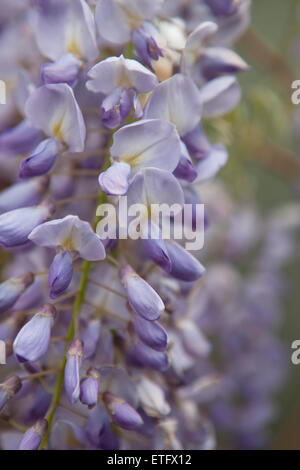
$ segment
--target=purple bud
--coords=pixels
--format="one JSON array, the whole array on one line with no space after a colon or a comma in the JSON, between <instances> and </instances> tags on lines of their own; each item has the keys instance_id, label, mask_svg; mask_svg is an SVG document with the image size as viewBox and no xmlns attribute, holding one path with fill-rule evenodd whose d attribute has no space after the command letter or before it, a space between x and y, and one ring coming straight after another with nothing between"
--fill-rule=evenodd
<instances>
[{"instance_id":1,"label":"purple bud","mask_svg":"<svg viewBox=\"0 0 300 470\"><path fill-rule=\"evenodd\" d=\"M93 408L97 404L98 400L99 386L99 380L100 376L97 370L91 367L87 372L87 377L81 381L80 390L80 399L81 403L87 405L89 409Z\"/></svg>"},{"instance_id":2,"label":"purple bud","mask_svg":"<svg viewBox=\"0 0 300 470\"><path fill-rule=\"evenodd\" d=\"M38 145L30 156L25 159L21 161L20 167L20 171L19 176L22 178L26 178L34 176L42 175L50 171L54 164L59 153L60 145L58 141L50 138L43 141Z\"/></svg>"},{"instance_id":3,"label":"purple bud","mask_svg":"<svg viewBox=\"0 0 300 470\"><path fill-rule=\"evenodd\" d=\"M38 143L40 139L40 131L32 127L26 119L16 126L0 134L0 152L13 156L22 155L26 153L31 151Z\"/></svg>"},{"instance_id":4,"label":"purple bud","mask_svg":"<svg viewBox=\"0 0 300 470\"><path fill-rule=\"evenodd\" d=\"M32 361L36 361L42 357L46 352L48 348L50 340L51 329L53 325L56 314L56 310L54 306L46 303L43 308L28 322L23 327L19 332L13 344L14 352L20 362Z\"/></svg>"},{"instance_id":5,"label":"purple bud","mask_svg":"<svg viewBox=\"0 0 300 470\"><path fill-rule=\"evenodd\" d=\"M201 71L206 80L211 80L225 74L232 74L247 70L249 67L245 61L240 58L237 54L229 49L223 48L212 47L204 49L201 55L200 60Z\"/></svg>"},{"instance_id":6,"label":"purple bud","mask_svg":"<svg viewBox=\"0 0 300 470\"><path fill-rule=\"evenodd\" d=\"M0 284L0 313L6 312L9 308L13 306L20 296L25 290L29 286L33 283L34 277L32 273L27 272L22 275L15 278L12 278Z\"/></svg>"},{"instance_id":7,"label":"purple bud","mask_svg":"<svg viewBox=\"0 0 300 470\"><path fill-rule=\"evenodd\" d=\"M127 292L128 300L130 305L135 312L147 320L153 321L158 319L164 311L164 305L160 297L150 285L145 281L128 265L120 269L120 276Z\"/></svg>"},{"instance_id":8,"label":"purple bud","mask_svg":"<svg viewBox=\"0 0 300 470\"><path fill-rule=\"evenodd\" d=\"M6 404L8 400L9 400L21 389L22 385L20 378L17 376L11 376L10 378L5 381L5 382L0 384L0 412Z\"/></svg>"},{"instance_id":9,"label":"purple bud","mask_svg":"<svg viewBox=\"0 0 300 470\"><path fill-rule=\"evenodd\" d=\"M148 346L144 342L138 341L134 346L128 356L129 361L135 365L148 367L155 370L161 371L163 372L167 370L169 366L167 353L155 350Z\"/></svg>"},{"instance_id":10,"label":"purple bud","mask_svg":"<svg viewBox=\"0 0 300 470\"><path fill-rule=\"evenodd\" d=\"M147 237L142 239L142 245L146 255L166 271L169 272L171 269L171 263L169 259L165 242L162 237L162 234L159 228L156 224L149 222L146 228L147 232Z\"/></svg>"},{"instance_id":11,"label":"purple bud","mask_svg":"<svg viewBox=\"0 0 300 470\"><path fill-rule=\"evenodd\" d=\"M135 332L140 339L151 348L159 351L163 351L167 349L168 338L167 333L163 327L157 322L153 321L148 321L139 316L135 316L134 323Z\"/></svg>"},{"instance_id":12,"label":"purple bud","mask_svg":"<svg viewBox=\"0 0 300 470\"><path fill-rule=\"evenodd\" d=\"M93 356L95 354L101 330L101 323L99 319L94 319L89 322L87 327L83 333L82 338L84 346L84 358L89 358Z\"/></svg>"},{"instance_id":13,"label":"purple bud","mask_svg":"<svg viewBox=\"0 0 300 470\"><path fill-rule=\"evenodd\" d=\"M200 278L204 274L205 269L199 261L186 250L177 243L172 240L166 241L168 253L172 264L172 268L169 274L177 279L185 281L194 281Z\"/></svg>"},{"instance_id":14,"label":"purple bud","mask_svg":"<svg viewBox=\"0 0 300 470\"><path fill-rule=\"evenodd\" d=\"M71 87L75 85L77 80L79 70L80 62L74 55L70 53L66 53L61 56L56 62L44 63L41 67L41 74L42 80L44 84L59 83L66 83Z\"/></svg>"},{"instance_id":15,"label":"purple bud","mask_svg":"<svg viewBox=\"0 0 300 470\"><path fill-rule=\"evenodd\" d=\"M239 6L240 0L204 0L204 2L208 5L212 12L215 16L229 16L234 15L237 11Z\"/></svg>"},{"instance_id":16,"label":"purple bud","mask_svg":"<svg viewBox=\"0 0 300 470\"><path fill-rule=\"evenodd\" d=\"M192 162L191 159L184 155L181 155L179 162L176 168L173 172L174 176L178 177L177 178L185 180L189 182L193 182L196 179L197 175L197 171Z\"/></svg>"},{"instance_id":17,"label":"purple bud","mask_svg":"<svg viewBox=\"0 0 300 470\"><path fill-rule=\"evenodd\" d=\"M73 271L73 265L72 258L71 254L67 251L63 251L55 255L53 260L49 269L48 284L50 292L49 295L53 299L63 294L68 287L72 279Z\"/></svg>"},{"instance_id":18,"label":"purple bud","mask_svg":"<svg viewBox=\"0 0 300 470\"><path fill-rule=\"evenodd\" d=\"M47 177L42 177L40 178L32 179L28 181L15 184L4 190L0 192L0 213L6 212L15 209L24 207L33 206L39 203L44 193L48 186L49 181Z\"/></svg>"},{"instance_id":19,"label":"purple bud","mask_svg":"<svg viewBox=\"0 0 300 470\"><path fill-rule=\"evenodd\" d=\"M152 69L151 59L158 61L159 57L163 57L162 50L157 44L154 36L158 34L156 30L151 23L146 22L145 21L141 27L133 31L132 36L133 42L136 50L138 54L145 63Z\"/></svg>"},{"instance_id":20,"label":"purple bud","mask_svg":"<svg viewBox=\"0 0 300 470\"><path fill-rule=\"evenodd\" d=\"M67 360L66 362L64 380L66 393L70 402L73 404L78 400L80 393L80 369L83 356L83 342L77 338L72 340L69 347L67 355Z\"/></svg>"},{"instance_id":21,"label":"purple bud","mask_svg":"<svg viewBox=\"0 0 300 470\"><path fill-rule=\"evenodd\" d=\"M0 246L11 247L19 246L25 244L28 240L28 236L34 228L49 218L54 213L54 208L52 204L48 203L44 203L35 207L28 207L16 209L4 213L0 215Z\"/></svg>"},{"instance_id":22,"label":"purple bud","mask_svg":"<svg viewBox=\"0 0 300 470\"><path fill-rule=\"evenodd\" d=\"M183 137L183 140L189 153L196 159L201 159L207 156L211 150L211 144L205 135L200 126L198 126Z\"/></svg>"},{"instance_id":23,"label":"purple bud","mask_svg":"<svg viewBox=\"0 0 300 470\"><path fill-rule=\"evenodd\" d=\"M126 118L130 113L132 105L132 97L130 93L126 88L122 87L118 87L107 96L102 102L101 109L102 117L102 121L104 126L110 129L114 129L122 124Z\"/></svg>"},{"instance_id":24,"label":"purple bud","mask_svg":"<svg viewBox=\"0 0 300 470\"><path fill-rule=\"evenodd\" d=\"M144 423L141 417L133 407L132 407L121 398L117 397L107 391L103 396L103 400L109 412L114 423L118 426L124 429L131 430L135 430Z\"/></svg>"},{"instance_id":25,"label":"purple bud","mask_svg":"<svg viewBox=\"0 0 300 470\"><path fill-rule=\"evenodd\" d=\"M37 450L41 444L42 440L46 433L48 428L48 423L46 419L39 419L35 424L35 425L28 429L23 436L21 440L19 445L18 450Z\"/></svg>"}]
</instances>

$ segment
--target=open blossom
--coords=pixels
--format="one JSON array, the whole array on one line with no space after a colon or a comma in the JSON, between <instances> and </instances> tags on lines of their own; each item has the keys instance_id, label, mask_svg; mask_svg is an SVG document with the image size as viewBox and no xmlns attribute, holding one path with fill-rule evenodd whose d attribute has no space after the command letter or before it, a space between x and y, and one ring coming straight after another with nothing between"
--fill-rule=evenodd
<instances>
[{"instance_id":1,"label":"open blossom","mask_svg":"<svg viewBox=\"0 0 300 470\"><path fill-rule=\"evenodd\" d=\"M249 0L56 0L21 2L5 1L0 16L0 53L7 82L8 105L0 109L0 157L1 177L0 206L0 246L6 254L1 265L0 302L0 339L8 351L7 376L0 384L0 411L5 414L0 433L0 446L23 450L52 449L210 449L218 447L219 429L248 444L261 437L274 412L270 397L282 379L281 372L273 369L264 383L257 365L261 362L269 368L273 356L282 362L281 350L270 332L275 322L271 311L276 311L281 282L278 268L286 257L292 231L300 224L293 210L274 218L269 227L261 220L266 244L250 281L244 282L231 265L237 254L253 251L255 218L236 216L229 196L211 181L226 164L230 154L225 146L229 141L222 116L232 111L242 98L237 73L248 70L248 65L232 48L232 39L243 31L248 20ZM189 227L197 235L204 230L209 252L189 251L186 234L179 239L163 230L166 222L172 229ZM126 197L129 209L137 205L142 209L138 221L128 212L126 222L135 223L140 239L123 235L122 195ZM104 219L101 209L108 206L114 210L114 231L97 232ZM13 423L27 430L21 435L6 430ZM155 216L155 206L166 205L171 212ZM14 37L24 40L23 48L13 48ZM208 206L200 217L197 207L201 202ZM193 207L189 214L183 210L186 203ZM258 341L254 348L251 330Z\"/></svg>"}]
</instances>

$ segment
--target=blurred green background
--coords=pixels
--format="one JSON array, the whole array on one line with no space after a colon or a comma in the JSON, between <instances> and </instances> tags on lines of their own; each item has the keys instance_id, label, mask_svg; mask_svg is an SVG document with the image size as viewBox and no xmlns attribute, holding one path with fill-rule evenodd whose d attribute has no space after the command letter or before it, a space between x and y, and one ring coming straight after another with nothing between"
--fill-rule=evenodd
<instances>
[{"instance_id":1,"label":"blurred green background","mask_svg":"<svg viewBox=\"0 0 300 470\"><path fill-rule=\"evenodd\" d=\"M300 0L252 0L252 23L250 28L238 42L235 48L251 66L251 71L240 76L243 92L243 98L239 107L229 116L219 122L215 131L220 133L229 146L229 163L221 173L229 190L242 202L254 201L259 210L263 214L287 202L299 202L300 188L300 105L293 105L291 101L292 81L300 79ZM288 380L278 396L279 414L271 429L272 437L270 447L274 449L300 449L300 367L290 363ZM294 258L284 269L288 287L282 306L283 320L280 334L290 357L291 343L296 339L300 339L300 255L298 249ZM296 124L298 114L298 129Z\"/></svg>"}]
</instances>

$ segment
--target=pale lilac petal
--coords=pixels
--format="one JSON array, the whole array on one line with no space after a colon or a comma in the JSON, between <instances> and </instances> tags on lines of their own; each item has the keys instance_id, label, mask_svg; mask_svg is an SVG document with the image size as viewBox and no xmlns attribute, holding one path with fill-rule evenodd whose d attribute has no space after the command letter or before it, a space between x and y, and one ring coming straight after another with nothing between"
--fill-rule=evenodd
<instances>
[{"instance_id":1,"label":"pale lilac petal","mask_svg":"<svg viewBox=\"0 0 300 470\"><path fill-rule=\"evenodd\" d=\"M98 53L96 38L96 32L94 18L90 8L85 0L71 0L73 1L60 0L60 2L53 2L48 5L37 8L32 20L32 25L37 44L42 54L54 61L60 58L64 53L68 52L72 53L78 57L88 60L93 60L97 57Z\"/></svg>"},{"instance_id":2,"label":"pale lilac petal","mask_svg":"<svg viewBox=\"0 0 300 470\"><path fill-rule=\"evenodd\" d=\"M122 162L118 163L118 162L112 165L104 172L100 173L99 178L99 183L101 187L107 194L114 195L123 195L127 193L128 187L128 180L130 173L130 165Z\"/></svg>"},{"instance_id":3,"label":"pale lilac petal","mask_svg":"<svg viewBox=\"0 0 300 470\"><path fill-rule=\"evenodd\" d=\"M196 183L197 182L203 181L211 178L215 176L220 169L225 165L228 159L228 154L226 149L222 144L217 144L212 146L209 154L198 162L196 166L198 175L196 179Z\"/></svg>"},{"instance_id":4,"label":"pale lilac petal","mask_svg":"<svg viewBox=\"0 0 300 470\"><path fill-rule=\"evenodd\" d=\"M67 145L70 151L79 152L83 151L85 139L86 131L85 125L81 111L77 103L72 89L68 84L57 84L45 85L35 90L30 96L26 104L26 113L33 126L44 131L48 135Z\"/></svg>"},{"instance_id":5,"label":"pale lilac petal","mask_svg":"<svg viewBox=\"0 0 300 470\"><path fill-rule=\"evenodd\" d=\"M41 76L44 84L66 83L72 87L76 83L79 71L80 62L74 55L70 53L66 53L57 60L56 62L43 64L41 68Z\"/></svg>"},{"instance_id":6,"label":"pale lilac petal","mask_svg":"<svg viewBox=\"0 0 300 470\"><path fill-rule=\"evenodd\" d=\"M135 89L139 93L149 93L158 83L156 76L150 71L136 60L126 59L121 55L120 57L110 57L98 63L89 71L88 76L90 79L86 85L89 90L94 92L107 94L112 92L117 87L122 86L128 89L131 88Z\"/></svg>"},{"instance_id":7,"label":"pale lilac petal","mask_svg":"<svg viewBox=\"0 0 300 470\"><path fill-rule=\"evenodd\" d=\"M182 136L193 130L200 121L201 115L201 103L199 91L190 77L180 74L178 74L165 81L155 88L147 103L144 117L147 119L154 118L163 119L172 123L176 126L178 133Z\"/></svg>"},{"instance_id":8,"label":"pale lilac petal","mask_svg":"<svg viewBox=\"0 0 300 470\"><path fill-rule=\"evenodd\" d=\"M241 90L239 84L234 76L224 76L212 80L203 86L200 90L201 101L203 105L203 115L210 118L223 115L229 112L235 108L241 99Z\"/></svg>"},{"instance_id":9,"label":"pale lilac petal","mask_svg":"<svg viewBox=\"0 0 300 470\"><path fill-rule=\"evenodd\" d=\"M112 157L117 161L121 161L130 164L131 168L136 171L143 167L152 167L172 171L176 168L181 154L180 140L175 128L175 126L166 121L158 119L149 119L140 121L123 127L114 134L113 144L110 150Z\"/></svg>"}]
</instances>

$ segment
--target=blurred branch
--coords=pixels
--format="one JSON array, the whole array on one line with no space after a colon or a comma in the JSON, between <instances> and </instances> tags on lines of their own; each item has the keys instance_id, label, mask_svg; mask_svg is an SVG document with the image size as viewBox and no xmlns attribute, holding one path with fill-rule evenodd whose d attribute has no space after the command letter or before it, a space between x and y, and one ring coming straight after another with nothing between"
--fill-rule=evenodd
<instances>
[{"instance_id":1,"label":"blurred branch","mask_svg":"<svg viewBox=\"0 0 300 470\"><path fill-rule=\"evenodd\" d=\"M247 149L246 156L248 159L253 160L269 169L274 173L285 178L290 182L295 184L300 183L300 161L298 155L287 149L275 144L253 126L247 126L244 132L241 133L241 139Z\"/></svg>"},{"instance_id":2,"label":"blurred branch","mask_svg":"<svg viewBox=\"0 0 300 470\"><path fill-rule=\"evenodd\" d=\"M295 80L295 73L291 66L286 62L278 51L271 45L258 33L253 28L249 28L240 40L239 43L246 53L250 55L254 63L271 75L272 75L283 88L290 91L292 82Z\"/></svg>"}]
</instances>

